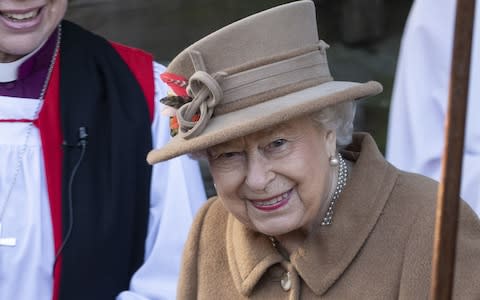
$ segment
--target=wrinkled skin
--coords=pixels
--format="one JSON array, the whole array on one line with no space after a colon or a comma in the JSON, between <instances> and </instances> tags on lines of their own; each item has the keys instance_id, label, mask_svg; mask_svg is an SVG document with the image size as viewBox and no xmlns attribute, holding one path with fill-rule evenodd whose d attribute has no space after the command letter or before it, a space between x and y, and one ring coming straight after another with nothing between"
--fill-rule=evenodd
<instances>
[{"instance_id":1,"label":"wrinkled skin","mask_svg":"<svg viewBox=\"0 0 480 300\"><path fill-rule=\"evenodd\" d=\"M318 226L334 189L336 178L336 168L329 165L329 157L336 154L336 139L335 132L321 128L309 118L303 118L284 123L274 128L261 131L212 147L207 151L210 169L218 194L227 210L241 222L252 229L267 235L274 236L288 247L295 248L295 244L301 243L313 226Z\"/></svg>"}]
</instances>

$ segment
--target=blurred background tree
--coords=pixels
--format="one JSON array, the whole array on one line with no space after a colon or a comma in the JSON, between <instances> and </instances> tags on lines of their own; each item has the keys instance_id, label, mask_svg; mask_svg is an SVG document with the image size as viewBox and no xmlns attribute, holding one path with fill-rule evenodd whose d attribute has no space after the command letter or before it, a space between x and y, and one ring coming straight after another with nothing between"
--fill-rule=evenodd
<instances>
[{"instance_id":1,"label":"blurred background tree","mask_svg":"<svg viewBox=\"0 0 480 300\"><path fill-rule=\"evenodd\" d=\"M390 99L399 47L404 24L413 0L394 1L378 0L316 0L319 37L332 46L327 53L332 74L335 79L359 81L377 80L383 84L385 92L366 101L359 101L356 123L356 129L370 132L376 140L382 152L384 152ZM204 36L230 23L252 14L274 6L294 1L279 0L169 0L70 0L67 18L111 40L143 49L152 53L157 61L165 64L187 46ZM212 194L208 174L205 174L208 194Z\"/></svg>"}]
</instances>

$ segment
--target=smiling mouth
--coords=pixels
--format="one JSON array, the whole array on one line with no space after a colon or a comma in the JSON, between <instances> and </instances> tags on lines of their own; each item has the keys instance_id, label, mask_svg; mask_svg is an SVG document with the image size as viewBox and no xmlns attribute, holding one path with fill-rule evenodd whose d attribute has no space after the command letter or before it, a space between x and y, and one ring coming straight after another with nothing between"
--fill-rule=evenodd
<instances>
[{"instance_id":1,"label":"smiling mouth","mask_svg":"<svg viewBox=\"0 0 480 300\"><path fill-rule=\"evenodd\" d=\"M260 208L264 208L275 207L281 203L289 199L292 189L290 189L290 190L278 196L264 200L250 200L255 207Z\"/></svg>"},{"instance_id":2,"label":"smiling mouth","mask_svg":"<svg viewBox=\"0 0 480 300\"><path fill-rule=\"evenodd\" d=\"M31 10L27 12L0 12L1 15L11 21L16 22L22 22L29 21L35 18L40 14L41 8L36 8L38 9Z\"/></svg>"}]
</instances>

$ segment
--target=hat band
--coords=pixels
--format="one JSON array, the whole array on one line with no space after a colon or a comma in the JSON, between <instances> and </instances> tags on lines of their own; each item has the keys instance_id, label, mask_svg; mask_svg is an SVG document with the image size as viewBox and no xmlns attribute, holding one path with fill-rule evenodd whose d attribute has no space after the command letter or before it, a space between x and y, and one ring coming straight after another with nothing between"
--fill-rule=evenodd
<instances>
[{"instance_id":1,"label":"hat band","mask_svg":"<svg viewBox=\"0 0 480 300\"><path fill-rule=\"evenodd\" d=\"M329 71L326 55L320 51L319 50L294 57L234 74L221 78L220 85L223 91L223 98L221 102L215 109L214 115L221 115L233 111L261 103L269 100L275 98L333 80Z\"/></svg>"},{"instance_id":2,"label":"hat band","mask_svg":"<svg viewBox=\"0 0 480 300\"><path fill-rule=\"evenodd\" d=\"M288 94L324 83L333 80L329 71L325 50L328 45L321 41L319 46L316 46L314 51L312 46L308 47L308 52L296 50L291 57L282 56L276 62L274 57L267 60L273 63L263 64L259 61L257 66L253 66L249 69L232 74L221 72L216 73L212 76L205 72L205 66L201 54L196 51L191 51L190 56L196 71L190 78L187 90L193 100L180 108L177 112L177 116L179 124L179 132L183 138L187 139L199 135L213 116L224 114L254 105ZM191 121L194 114L200 114L199 119L195 122Z\"/></svg>"}]
</instances>

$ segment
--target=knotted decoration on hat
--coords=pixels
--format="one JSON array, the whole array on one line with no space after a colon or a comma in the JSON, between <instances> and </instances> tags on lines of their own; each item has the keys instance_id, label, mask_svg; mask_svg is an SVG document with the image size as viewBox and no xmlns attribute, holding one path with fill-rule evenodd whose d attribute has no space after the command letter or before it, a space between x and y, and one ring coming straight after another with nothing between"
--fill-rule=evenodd
<instances>
[{"instance_id":1,"label":"knotted decoration on hat","mask_svg":"<svg viewBox=\"0 0 480 300\"><path fill-rule=\"evenodd\" d=\"M200 52L196 50L187 51L195 72L188 78L188 86L182 90L184 97L179 99L170 97L161 103L179 108L176 113L174 134L179 133L182 138L187 139L199 136L206 127L213 115L221 115L257 104L333 80L329 71L325 51L328 45L320 40L319 44L309 45L284 53L260 59L217 72L212 75L208 73ZM186 85L186 79L182 82ZM176 103L180 105L172 105Z\"/></svg>"},{"instance_id":2,"label":"knotted decoration on hat","mask_svg":"<svg viewBox=\"0 0 480 300\"><path fill-rule=\"evenodd\" d=\"M187 90L188 95L192 98L192 101L182 106L178 109L176 114L179 125L179 133L185 140L199 135L204 129L213 115L215 107L223 100L223 91L217 80L226 74L220 72L213 75L207 74L205 66L202 56L198 51L192 50L189 54L196 71L189 79ZM198 116L198 120L194 122L194 116Z\"/></svg>"}]
</instances>

